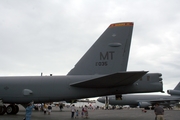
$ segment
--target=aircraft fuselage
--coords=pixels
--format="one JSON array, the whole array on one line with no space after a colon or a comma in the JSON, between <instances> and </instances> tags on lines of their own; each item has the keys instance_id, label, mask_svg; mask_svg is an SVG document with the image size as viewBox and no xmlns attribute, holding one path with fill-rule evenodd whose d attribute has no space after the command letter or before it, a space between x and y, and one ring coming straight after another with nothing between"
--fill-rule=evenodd
<instances>
[{"instance_id":1,"label":"aircraft fuselage","mask_svg":"<svg viewBox=\"0 0 180 120\"><path fill-rule=\"evenodd\" d=\"M27 103L33 101L37 103L59 101L67 100L84 98L101 96L115 94L123 94L127 93L146 92L161 91L162 89L162 84L157 82L151 83L147 86L149 87L144 86L144 84L140 84L141 81L138 81L131 85L126 86L122 86L111 88L92 88L74 87L69 84L81 81L84 81L98 77L100 76L96 75L83 75L85 76L79 75L81 76L75 75L69 75L67 76L42 76L12 77L0 77L0 99L2 99L4 103L22 103L20 104ZM151 86L152 84L153 88L152 90Z\"/></svg>"}]
</instances>

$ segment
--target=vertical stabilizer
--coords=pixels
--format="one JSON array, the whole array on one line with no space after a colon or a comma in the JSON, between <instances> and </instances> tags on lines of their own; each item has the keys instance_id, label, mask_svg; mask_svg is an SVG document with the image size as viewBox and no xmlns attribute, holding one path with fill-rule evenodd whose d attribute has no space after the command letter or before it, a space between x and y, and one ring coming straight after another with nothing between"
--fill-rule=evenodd
<instances>
[{"instance_id":1,"label":"vertical stabilizer","mask_svg":"<svg viewBox=\"0 0 180 120\"><path fill-rule=\"evenodd\" d=\"M128 60L130 47L131 41L132 32L133 28L133 22L124 22L122 23L115 23L110 25L105 31L91 47L85 54L78 62L75 66L68 74L69 75L86 75L103 74L107 74L114 73L120 71L126 71L127 67Z\"/></svg>"},{"instance_id":2,"label":"vertical stabilizer","mask_svg":"<svg viewBox=\"0 0 180 120\"><path fill-rule=\"evenodd\" d=\"M179 82L176 87L172 90L167 90L167 93L171 95L180 96L180 82Z\"/></svg>"},{"instance_id":3,"label":"vertical stabilizer","mask_svg":"<svg viewBox=\"0 0 180 120\"><path fill-rule=\"evenodd\" d=\"M174 89L175 90L180 90L180 81Z\"/></svg>"}]
</instances>

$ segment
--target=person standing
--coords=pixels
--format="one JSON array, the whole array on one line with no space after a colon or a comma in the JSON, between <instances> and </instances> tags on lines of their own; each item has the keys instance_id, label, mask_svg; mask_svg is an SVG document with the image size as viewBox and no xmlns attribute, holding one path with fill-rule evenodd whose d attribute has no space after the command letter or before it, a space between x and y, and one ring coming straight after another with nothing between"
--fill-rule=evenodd
<instances>
[{"instance_id":1,"label":"person standing","mask_svg":"<svg viewBox=\"0 0 180 120\"><path fill-rule=\"evenodd\" d=\"M156 120L164 120L163 116L164 114L164 109L161 107L160 107L158 103L157 103L154 109L155 114L156 116Z\"/></svg>"},{"instance_id":2,"label":"person standing","mask_svg":"<svg viewBox=\"0 0 180 120\"><path fill-rule=\"evenodd\" d=\"M79 111L77 109L75 113L76 113L75 119L76 117L77 119L79 115Z\"/></svg>"},{"instance_id":3,"label":"person standing","mask_svg":"<svg viewBox=\"0 0 180 120\"><path fill-rule=\"evenodd\" d=\"M63 104L61 102L59 106L60 110L61 112L63 108Z\"/></svg>"},{"instance_id":4,"label":"person standing","mask_svg":"<svg viewBox=\"0 0 180 120\"><path fill-rule=\"evenodd\" d=\"M45 115L48 107L46 103L45 102L43 108L44 114Z\"/></svg>"},{"instance_id":5,"label":"person standing","mask_svg":"<svg viewBox=\"0 0 180 120\"><path fill-rule=\"evenodd\" d=\"M49 104L48 107L48 115L50 115L52 108L51 104Z\"/></svg>"},{"instance_id":6,"label":"person standing","mask_svg":"<svg viewBox=\"0 0 180 120\"><path fill-rule=\"evenodd\" d=\"M31 104L30 102L26 108L26 111L25 120L31 120L32 109L34 108L34 102L31 102Z\"/></svg>"},{"instance_id":7,"label":"person standing","mask_svg":"<svg viewBox=\"0 0 180 120\"><path fill-rule=\"evenodd\" d=\"M82 106L81 114L81 118L85 117L84 116L84 107Z\"/></svg>"},{"instance_id":8,"label":"person standing","mask_svg":"<svg viewBox=\"0 0 180 120\"><path fill-rule=\"evenodd\" d=\"M86 105L85 104L84 110L85 118L88 118L88 109Z\"/></svg>"},{"instance_id":9,"label":"person standing","mask_svg":"<svg viewBox=\"0 0 180 120\"><path fill-rule=\"evenodd\" d=\"M71 118L74 118L74 114L76 110L74 104L71 106Z\"/></svg>"}]
</instances>

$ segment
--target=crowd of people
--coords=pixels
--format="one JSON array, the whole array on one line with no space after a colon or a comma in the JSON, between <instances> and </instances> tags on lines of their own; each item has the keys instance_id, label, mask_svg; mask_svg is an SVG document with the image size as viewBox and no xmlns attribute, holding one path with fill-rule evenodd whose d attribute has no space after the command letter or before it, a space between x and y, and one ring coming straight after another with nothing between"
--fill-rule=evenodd
<instances>
[{"instance_id":1,"label":"crowd of people","mask_svg":"<svg viewBox=\"0 0 180 120\"><path fill-rule=\"evenodd\" d=\"M43 104L36 104L35 106L33 102L31 102L31 104L30 102L26 108L26 114L24 120L29 120L31 119L31 115L33 108L36 110L42 111L45 113L43 114L47 114L50 115L52 110L52 106L51 104L47 104L41 103ZM81 118L88 118L88 107L86 104L84 107L82 106L80 111L74 104L70 107L71 109L71 118L79 118L81 115ZM63 108L63 104L60 103L59 106L61 112Z\"/></svg>"},{"instance_id":2,"label":"crowd of people","mask_svg":"<svg viewBox=\"0 0 180 120\"><path fill-rule=\"evenodd\" d=\"M32 109L35 108L39 110L44 111L44 114L46 114L50 115L52 110L52 105L50 104L43 104L39 105L39 104L35 106L34 103L35 102L31 102L27 105L26 110L26 114L24 120L30 120L31 118ZM87 106L87 105L80 107L82 108L75 107L75 105L73 104L70 106L71 110L71 118L80 118L78 117L84 118L88 118L88 109L92 109L92 106ZM155 120L163 120L164 110L162 107L160 107L158 103L155 106L154 110L155 116ZM59 104L60 111L62 111L63 107L63 104Z\"/></svg>"},{"instance_id":3,"label":"crowd of people","mask_svg":"<svg viewBox=\"0 0 180 120\"><path fill-rule=\"evenodd\" d=\"M78 111L80 110L76 109L74 103L71 107L71 118L78 118L80 115L81 113L81 118L88 118L88 108L85 104L84 108L82 105L82 108L80 112Z\"/></svg>"}]
</instances>

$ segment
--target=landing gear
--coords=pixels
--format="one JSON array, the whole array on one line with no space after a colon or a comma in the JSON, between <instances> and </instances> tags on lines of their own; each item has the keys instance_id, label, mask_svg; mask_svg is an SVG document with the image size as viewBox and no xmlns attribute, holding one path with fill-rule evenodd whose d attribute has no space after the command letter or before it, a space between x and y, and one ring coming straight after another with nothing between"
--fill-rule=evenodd
<instances>
[{"instance_id":1,"label":"landing gear","mask_svg":"<svg viewBox=\"0 0 180 120\"><path fill-rule=\"evenodd\" d=\"M4 106L6 105L0 106L0 115L4 115L5 113L10 114L17 114L19 111L19 107L16 105L11 104L11 105L6 106L8 107Z\"/></svg>"},{"instance_id":2,"label":"landing gear","mask_svg":"<svg viewBox=\"0 0 180 120\"><path fill-rule=\"evenodd\" d=\"M6 111L6 106L4 105L2 106L0 106L0 115L4 115Z\"/></svg>"},{"instance_id":3,"label":"landing gear","mask_svg":"<svg viewBox=\"0 0 180 120\"><path fill-rule=\"evenodd\" d=\"M6 109L6 113L9 114L17 114L19 111L19 107L16 105L8 105Z\"/></svg>"},{"instance_id":4,"label":"landing gear","mask_svg":"<svg viewBox=\"0 0 180 120\"><path fill-rule=\"evenodd\" d=\"M105 109L108 110L109 108L109 99L107 95L105 98Z\"/></svg>"}]
</instances>

